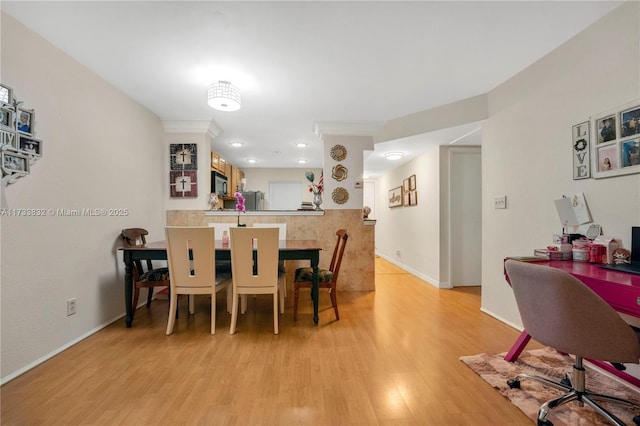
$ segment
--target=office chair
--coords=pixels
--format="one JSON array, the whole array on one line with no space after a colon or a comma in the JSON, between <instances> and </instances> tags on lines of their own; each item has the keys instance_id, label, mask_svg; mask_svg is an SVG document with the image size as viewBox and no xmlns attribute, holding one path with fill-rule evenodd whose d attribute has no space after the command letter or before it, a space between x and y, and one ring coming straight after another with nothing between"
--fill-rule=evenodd
<instances>
[{"instance_id":1,"label":"office chair","mask_svg":"<svg viewBox=\"0 0 640 426\"><path fill-rule=\"evenodd\" d=\"M567 376L560 383L538 376L522 374L507 382L511 388L520 388L520 379L532 379L547 385L568 392L561 396L546 402L539 409L537 420L539 426L553 425L548 419L552 410L571 401L587 404L615 425L626 426L621 420L600 405L596 401L622 404L640 412L640 406L630 401L615 397L589 392L585 386L585 371L583 367L583 358L597 359L610 362L629 363L640 363L640 343L634 331L618 314L612 307L578 279L561 270L531 263L508 260L505 264L525 330L538 342L575 356L572 381ZM640 424L637 415L633 422Z\"/></svg>"}]
</instances>

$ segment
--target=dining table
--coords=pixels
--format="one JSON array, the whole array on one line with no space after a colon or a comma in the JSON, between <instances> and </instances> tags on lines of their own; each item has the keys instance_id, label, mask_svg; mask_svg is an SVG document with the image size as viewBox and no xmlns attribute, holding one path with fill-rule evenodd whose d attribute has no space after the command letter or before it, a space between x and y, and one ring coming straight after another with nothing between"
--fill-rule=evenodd
<instances>
[{"instance_id":1,"label":"dining table","mask_svg":"<svg viewBox=\"0 0 640 426\"><path fill-rule=\"evenodd\" d=\"M123 250L123 259L125 266L124 282L125 306L125 321L127 329L132 326L134 308L133 303L133 279L132 270L134 260L167 260L166 241L158 241L148 243L139 247L122 247L118 250ZM312 288L311 295L313 303L313 320L315 325L319 323L318 310L318 295L319 285L318 268L321 246L319 240L279 240L279 260L308 260L313 271L312 278ZM230 244L217 239L215 247L215 262L231 260Z\"/></svg>"}]
</instances>

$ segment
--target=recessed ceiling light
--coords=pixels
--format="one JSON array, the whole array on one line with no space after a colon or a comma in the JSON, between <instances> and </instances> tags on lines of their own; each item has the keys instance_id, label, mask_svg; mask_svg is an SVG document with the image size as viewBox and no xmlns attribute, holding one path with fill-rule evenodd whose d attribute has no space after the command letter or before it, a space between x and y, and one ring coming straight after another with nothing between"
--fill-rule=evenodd
<instances>
[{"instance_id":1,"label":"recessed ceiling light","mask_svg":"<svg viewBox=\"0 0 640 426\"><path fill-rule=\"evenodd\" d=\"M252 158L248 159L247 160L248 163L252 163L252 164L257 162L257 160Z\"/></svg>"},{"instance_id":2,"label":"recessed ceiling light","mask_svg":"<svg viewBox=\"0 0 640 426\"><path fill-rule=\"evenodd\" d=\"M389 152L385 154L384 154L386 159L391 160L398 160L404 157L404 153L402 152Z\"/></svg>"},{"instance_id":3,"label":"recessed ceiling light","mask_svg":"<svg viewBox=\"0 0 640 426\"><path fill-rule=\"evenodd\" d=\"M304 159L299 159L296 161L300 164L304 164L308 161Z\"/></svg>"},{"instance_id":4,"label":"recessed ceiling light","mask_svg":"<svg viewBox=\"0 0 640 426\"><path fill-rule=\"evenodd\" d=\"M229 144L235 147L239 147L243 146L243 143L239 141L229 141Z\"/></svg>"},{"instance_id":5,"label":"recessed ceiling light","mask_svg":"<svg viewBox=\"0 0 640 426\"><path fill-rule=\"evenodd\" d=\"M305 143L297 143L296 146L300 148L303 148L307 146L307 144Z\"/></svg>"}]
</instances>

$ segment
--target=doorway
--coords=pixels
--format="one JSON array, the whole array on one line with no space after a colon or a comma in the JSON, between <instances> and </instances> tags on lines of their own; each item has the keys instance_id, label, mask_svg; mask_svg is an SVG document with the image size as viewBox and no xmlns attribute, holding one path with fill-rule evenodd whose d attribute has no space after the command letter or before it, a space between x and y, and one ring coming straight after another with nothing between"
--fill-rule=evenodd
<instances>
[{"instance_id":1,"label":"doorway","mask_svg":"<svg viewBox=\"0 0 640 426\"><path fill-rule=\"evenodd\" d=\"M449 243L450 250L449 265L450 286L454 287L467 286L481 286L481 278L482 216L481 209L482 193L481 176L481 148L451 148L449 155Z\"/></svg>"}]
</instances>

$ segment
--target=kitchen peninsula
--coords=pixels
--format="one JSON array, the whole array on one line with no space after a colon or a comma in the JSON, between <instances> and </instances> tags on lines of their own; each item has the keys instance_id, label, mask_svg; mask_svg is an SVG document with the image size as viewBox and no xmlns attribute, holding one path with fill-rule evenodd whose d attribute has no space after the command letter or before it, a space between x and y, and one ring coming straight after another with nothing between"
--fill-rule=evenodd
<instances>
[{"instance_id":1,"label":"kitchen peninsula","mask_svg":"<svg viewBox=\"0 0 640 426\"><path fill-rule=\"evenodd\" d=\"M238 223L238 217L241 223L251 226L256 223L287 223L287 239L316 240L321 243L320 268L328 268L335 243L335 231L346 228L350 237L345 252L338 285L339 291L375 291L374 271L375 267L375 226L369 226L363 221L361 209L342 209L340 210L306 211L254 211L243 213L227 210L167 210L166 215L167 226L207 226L211 223ZM287 282L293 282L293 273L296 267L309 266L301 262L287 262Z\"/></svg>"}]
</instances>

